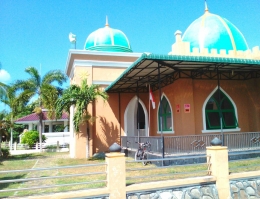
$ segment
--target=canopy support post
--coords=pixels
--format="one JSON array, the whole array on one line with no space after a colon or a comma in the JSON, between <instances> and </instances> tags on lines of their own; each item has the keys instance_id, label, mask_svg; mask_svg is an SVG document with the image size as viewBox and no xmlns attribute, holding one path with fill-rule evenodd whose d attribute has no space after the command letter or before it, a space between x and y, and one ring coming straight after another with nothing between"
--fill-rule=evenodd
<instances>
[{"instance_id":1,"label":"canopy support post","mask_svg":"<svg viewBox=\"0 0 260 199\"><path fill-rule=\"evenodd\" d=\"M160 102L159 111L159 117L160 115L159 119L160 123L159 121L160 127L161 136L162 152L162 159L164 159L164 139L163 132L162 117L162 100L161 95L162 97L161 86L160 70L160 65L158 62L158 79L159 95ZM162 160L162 166L164 166L164 162Z\"/></svg>"},{"instance_id":2,"label":"canopy support post","mask_svg":"<svg viewBox=\"0 0 260 199\"><path fill-rule=\"evenodd\" d=\"M220 116L220 120L221 134L222 142L222 146L224 146L224 136L223 129L222 116L223 118L221 107L221 102L220 87L220 78L219 67L217 67L217 76L218 80L217 78L218 82L218 92L219 104Z\"/></svg>"},{"instance_id":3,"label":"canopy support post","mask_svg":"<svg viewBox=\"0 0 260 199\"><path fill-rule=\"evenodd\" d=\"M122 146L121 143L121 135L122 137L121 132L121 96L119 91L118 96L118 103L119 101L118 105L119 103L118 107L119 115L118 113L119 120L118 118L119 123L119 127L120 139L120 146Z\"/></svg>"},{"instance_id":4,"label":"canopy support post","mask_svg":"<svg viewBox=\"0 0 260 199\"><path fill-rule=\"evenodd\" d=\"M139 95L138 84L138 80L137 83L137 90L136 88L137 94L137 123L138 137L138 142L140 142L140 123L139 118L140 120L139 114L140 110L139 109Z\"/></svg>"}]
</instances>

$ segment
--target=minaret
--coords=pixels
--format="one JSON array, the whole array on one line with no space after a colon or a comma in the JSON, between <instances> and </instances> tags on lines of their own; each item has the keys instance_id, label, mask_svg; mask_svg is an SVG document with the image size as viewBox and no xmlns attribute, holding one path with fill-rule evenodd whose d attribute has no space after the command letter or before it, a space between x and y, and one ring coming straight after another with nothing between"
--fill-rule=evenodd
<instances>
[{"instance_id":1,"label":"minaret","mask_svg":"<svg viewBox=\"0 0 260 199\"><path fill-rule=\"evenodd\" d=\"M208 13L209 12L206 0L205 1L205 13Z\"/></svg>"},{"instance_id":2,"label":"minaret","mask_svg":"<svg viewBox=\"0 0 260 199\"><path fill-rule=\"evenodd\" d=\"M106 22L105 26L108 27L109 27L108 21L108 17L106 15Z\"/></svg>"}]
</instances>

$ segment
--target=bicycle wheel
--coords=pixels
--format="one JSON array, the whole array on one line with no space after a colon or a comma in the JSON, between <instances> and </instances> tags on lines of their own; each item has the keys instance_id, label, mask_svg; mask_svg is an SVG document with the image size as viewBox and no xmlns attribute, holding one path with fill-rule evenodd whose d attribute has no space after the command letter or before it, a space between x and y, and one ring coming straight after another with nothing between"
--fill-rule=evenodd
<instances>
[{"instance_id":1,"label":"bicycle wheel","mask_svg":"<svg viewBox=\"0 0 260 199\"><path fill-rule=\"evenodd\" d=\"M144 166L148 164L147 157L147 153L145 151L142 156L142 161L143 159L142 163Z\"/></svg>"}]
</instances>

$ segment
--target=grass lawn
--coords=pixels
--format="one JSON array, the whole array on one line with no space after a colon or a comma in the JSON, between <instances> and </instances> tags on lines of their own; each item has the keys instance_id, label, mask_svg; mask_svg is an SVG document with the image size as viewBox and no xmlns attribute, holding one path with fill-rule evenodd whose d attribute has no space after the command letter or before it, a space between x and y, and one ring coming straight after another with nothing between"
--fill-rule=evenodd
<instances>
[{"instance_id":1,"label":"grass lawn","mask_svg":"<svg viewBox=\"0 0 260 199\"><path fill-rule=\"evenodd\" d=\"M64 166L86 164L93 164L104 163L104 160L72 159L68 158L68 153L41 153L37 154L33 154L19 155L13 156L5 160L0 162L0 171L13 170L19 170L35 168L42 168L60 166ZM22 179L27 178L45 177L52 176L57 176L75 174L79 174L97 172L105 172L105 165L94 167L84 167L64 169L47 170L26 172L4 173L0 173L0 180ZM52 179L36 180L17 183L12 183L0 184L0 191L6 189L24 188L28 188L38 186L43 186L60 185L64 184L85 182L97 180L106 180L106 174L99 174L93 175L76 177L72 177ZM0 198L7 197L15 197L38 194L65 191L77 190L81 189L92 188L105 187L105 182L100 183L94 183L81 185L67 186L62 186L53 188L43 189L28 190L22 191L0 192Z\"/></svg>"},{"instance_id":2,"label":"grass lawn","mask_svg":"<svg viewBox=\"0 0 260 199\"><path fill-rule=\"evenodd\" d=\"M84 189L104 187L106 186L106 182L94 183L94 181L107 179L105 174L96 174L94 175L81 176L75 177L71 177L52 179L35 180L26 182L0 184L0 190L20 188L28 188L38 186L43 186L60 185L72 183L91 182L90 184L67 186L54 187L46 189L27 190L23 191L0 192L0 198L7 197L16 197L30 195L49 193ZM190 177L203 176L207 175L207 164L195 165L173 166L162 168L152 164L145 166L140 163L132 162L134 163L126 163L126 169L128 170L126 174L127 179L126 181L127 185L140 182L145 182L163 180L185 178ZM104 163L104 160L84 159L71 159L68 157L68 153L42 153L40 154L19 155L13 156L6 160L2 160L0 163L0 171L13 170L21 170L35 168L42 168L58 166L62 166L86 164L95 164ZM0 180L20 179L42 177L89 173L98 172L105 172L107 166L103 165L92 167L84 167L63 169L47 170L26 172L6 173L0 173ZM260 169L260 158L251 159L229 162L230 172L235 173L235 172L252 171ZM133 177L144 176L140 178L135 178ZM133 159L127 158L128 161Z\"/></svg>"}]
</instances>

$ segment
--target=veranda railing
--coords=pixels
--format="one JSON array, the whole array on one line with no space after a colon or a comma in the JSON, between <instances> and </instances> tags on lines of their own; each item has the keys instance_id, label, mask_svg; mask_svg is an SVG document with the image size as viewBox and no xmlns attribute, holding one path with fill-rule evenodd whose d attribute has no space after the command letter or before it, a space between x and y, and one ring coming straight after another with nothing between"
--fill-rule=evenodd
<instances>
[{"instance_id":1,"label":"veranda railing","mask_svg":"<svg viewBox=\"0 0 260 199\"><path fill-rule=\"evenodd\" d=\"M150 151L156 153L162 153L162 149L164 144L164 151L165 155L176 154L202 153L205 153L206 146L210 146L210 143L213 138L217 137L221 139L221 134L209 134L205 135L198 135L176 136L164 136L162 137L158 136L154 136L148 137L142 136L138 138L138 136L121 136L121 143L122 147L128 148L132 150L138 150L138 142L145 142L147 141L151 143ZM246 133L224 133L224 145L228 147L229 151L236 151L253 150L260 149L260 132L250 132Z\"/></svg>"}]
</instances>

